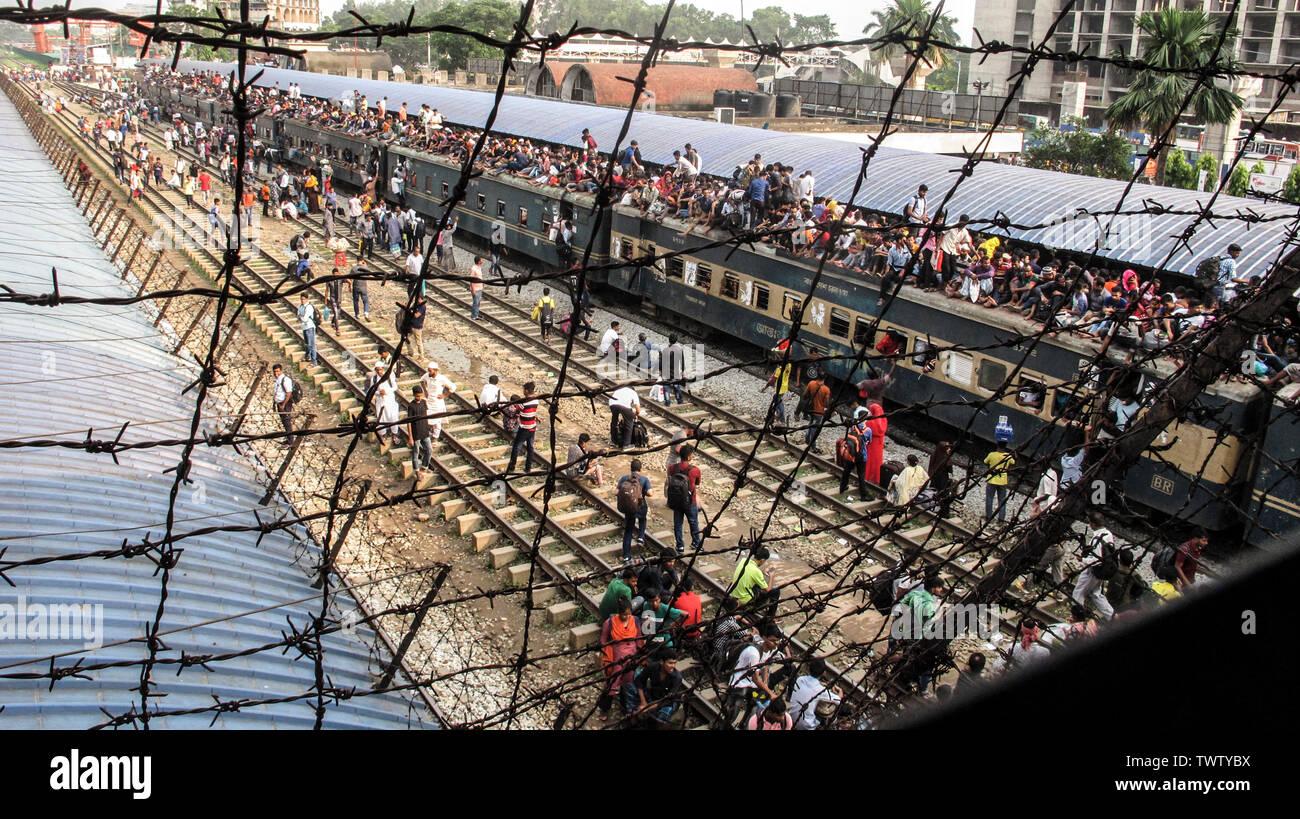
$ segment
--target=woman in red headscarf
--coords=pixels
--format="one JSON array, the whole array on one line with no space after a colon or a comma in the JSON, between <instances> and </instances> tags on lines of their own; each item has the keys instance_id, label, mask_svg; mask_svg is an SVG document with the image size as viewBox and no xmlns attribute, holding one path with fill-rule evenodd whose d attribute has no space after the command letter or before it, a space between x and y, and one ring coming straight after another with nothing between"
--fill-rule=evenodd
<instances>
[{"instance_id":1,"label":"woman in red headscarf","mask_svg":"<svg viewBox=\"0 0 1300 819\"><path fill-rule=\"evenodd\" d=\"M888 423L882 404L874 401L868 405L868 418L866 422L871 432L871 440L867 448L867 458L864 471L866 481L879 485L884 458L884 446Z\"/></svg>"}]
</instances>

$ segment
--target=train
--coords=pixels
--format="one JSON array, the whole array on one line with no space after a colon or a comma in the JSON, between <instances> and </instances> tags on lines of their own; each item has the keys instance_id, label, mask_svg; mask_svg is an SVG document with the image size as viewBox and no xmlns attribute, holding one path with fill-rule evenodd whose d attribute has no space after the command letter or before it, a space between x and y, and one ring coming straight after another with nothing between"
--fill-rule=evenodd
<instances>
[{"instance_id":1,"label":"train","mask_svg":"<svg viewBox=\"0 0 1300 819\"><path fill-rule=\"evenodd\" d=\"M879 280L827 264L810 296L817 263L769 245L713 246L717 238L686 233L686 224L671 217L649 219L637 209L614 204L598 215L594 198L504 175L475 175L456 211L460 230L486 243L495 234L519 260L552 269L560 262L551 229L562 218L573 221L576 247L591 249L589 279L664 320L694 331L718 333L767 351L789 335L791 313L811 297L793 355L797 358L831 357L823 367L834 378L851 382L876 374L856 361L864 345L874 348L886 334L899 353L884 398L893 407L925 406L929 418L992 443L1000 425L1010 424L1027 457L1057 451L1078 433L1081 409L1116 369L1129 381L1122 391L1143 397L1174 371L1170 361L1157 361L1137 371L1123 366L1123 350L1112 351L1098 368L1095 343L1062 333L1027 342L1036 329L1017 317L907 287L878 315ZM1249 383L1233 380L1214 383L1201 395L1194 415L1164 431L1156 447L1127 472L1121 491L1126 501L1253 547L1271 548L1300 523L1300 480L1296 479L1297 437L1285 390L1277 398ZM328 158L337 184L359 186L362 172L385 181L400 161L405 168L406 203L433 220L439 219L462 171L458 163L405 147L263 114L254 124L259 138L280 148L284 160L304 167ZM587 122L598 115L590 105L530 99L529 116L505 116L501 133L559 144L577 144L555 138L554 121ZM350 87L361 88L370 98L421 99L413 86L270 69L261 83L296 81L304 95L336 99ZM691 141L706 150L697 128L755 130L640 113L643 149L648 118L660 143ZM1161 222L1149 228L1143 253L1122 242L1106 248L1113 262L1149 271L1168 256L1159 239L1169 227ZM155 86L150 90L167 112L211 122L224 116L214 103ZM1023 178L1038 184L1045 179L1085 200L1099 201L1114 193L1114 182L1040 171ZM1278 251L1267 226L1251 236L1250 264L1262 265ZM456 106L478 91L426 89L454 125ZM1234 226L1197 239L1203 249L1237 240ZM529 125L540 103L555 108L544 124ZM1001 231L1021 244L1034 244L1035 234ZM869 202L866 208L897 216L902 209ZM230 71L225 64L199 63L187 68ZM667 252L676 254L647 265L634 262ZM1018 222L1038 214L1008 209ZM1195 258L1172 273L1189 274ZM749 153L743 134L735 140Z\"/></svg>"}]
</instances>

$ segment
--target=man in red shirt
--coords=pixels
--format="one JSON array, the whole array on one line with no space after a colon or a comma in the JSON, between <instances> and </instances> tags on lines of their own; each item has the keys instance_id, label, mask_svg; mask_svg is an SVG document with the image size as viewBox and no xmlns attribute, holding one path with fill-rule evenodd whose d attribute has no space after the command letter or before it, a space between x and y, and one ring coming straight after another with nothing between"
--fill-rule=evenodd
<instances>
[{"instance_id":1,"label":"man in red shirt","mask_svg":"<svg viewBox=\"0 0 1300 819\"><path fill-rule=\"evenodd\" d=\"M212 182L211 177L205 169L199 175L198 180L203 199L205 206L209 203L209 194Z\"/></svg>"},{"instance_id":2,"label":"man in red shirt","mask_svg":"<svg viewBox=\"0 0 1300 819\"><path fill-rule=\"evenodd\" d=\"M692 548L698 551L702 545L698 516L701 509L698 497L697 489L701 474L700 469L691 463L694 449L690 444L682 444L678 449L679 461L668 468L668 484L664 493L673 512L675 543L678 554L684 554L683 535L683 519L689 520L692 537ZM673 476L679 473L685 474L689 495L688 503L680 504L676 502L673 490Z\"/></svg>"},{"instance_id":3,"label":"man in red shirt","mask_svg":"<svg viewBox=\"0 0 1300 819\"><path fill-rule=\"evenodd\" d=\"M1182 582L1184 589L1194 583L1200 560L1204 549L1208 543L1208 537L1201 531L1197 536L1187 541L1178 548L1174 563L1175 570Z\"/></svg>"},{"instance_id":4,"label":"man in red shirt","mask_svg":"<svg viewBox=\"0 0 1300 819\"><path fill-rule=\"evenodd\" d=\"M693 580L689 577L685 577L680 582L678 586L679 593L669 605L686 613L682 623L682 630L683 640L689 642L700 638L698 625L702 617L702 599L693 589Z\"/></svg>"},{"instance_id":5,"label":"man in red shirt","mask_svg":"<svg viewBox=\"0 0 1300 819\"><path fill-rule=\"evenodd\" d=\"M524 399L516 405L519 407L519 425L514 437L507 473L514 471L520 451L526 449L525 472L531 471L534 449L533 444L536 430L539 402L535 395L535 383L530 381L523 385Z\"/></svg>"}]
</instances>

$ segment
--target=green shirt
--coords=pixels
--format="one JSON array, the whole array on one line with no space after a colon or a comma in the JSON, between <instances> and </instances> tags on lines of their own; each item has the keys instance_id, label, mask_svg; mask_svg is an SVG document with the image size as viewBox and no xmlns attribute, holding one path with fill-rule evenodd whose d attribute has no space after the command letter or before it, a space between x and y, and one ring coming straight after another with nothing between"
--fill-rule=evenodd
<instances>
[{"instance_id":1,"label":"green shirt","mask_svg":"<svg viewBox=\"0 0 1300 819\"><path fill-rule=\"evenodd\" d=\"M599 614L601 624L618 610L618 598L624 597L631 601L632 595L630 586L621 578L615 578L610 584L599 605Z\"/></svg>"},{"instance_id":2,"label":"green shirt","mask_svg":"<svg viewBox=\"0 0 1300 819\"><path fill-rule=\"evenodd\" d=\"M766 590L768 585L762 569L752 557L745 557L737 566L733 574L733 583L735 587L731 594L741 604L749 603L752 599L756 590Z\"/></svg>"},{"instance_id":3,"label":"green shirt","mask_svg":"<svg viewBox=\"0 0 1300 819\"><path fill-rule=\"evenodd\" d=\"M909 592L902 600L902 604L918 612L920 616L920 622L924 624L933 618L938 608L938 603L935 597L925 589L919 587Z\"/></svg>"}]
</instances>

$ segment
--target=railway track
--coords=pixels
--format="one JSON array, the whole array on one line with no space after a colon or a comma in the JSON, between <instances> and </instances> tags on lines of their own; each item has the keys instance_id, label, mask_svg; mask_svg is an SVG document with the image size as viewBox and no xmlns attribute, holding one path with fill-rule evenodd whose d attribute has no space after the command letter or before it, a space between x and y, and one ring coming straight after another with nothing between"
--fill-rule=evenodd
<instances>
[{"instance_id":1,"label":"railway track","mask_svg":"<svg viewBox=\"0 0 1300 819\"><path fill-rule=\"evenodd\" d=\"M549 580L537 590L547 603L562 590L570 599L545 607L550 622L564 622L581 611L593 612L613 567L603 558L621 551L622 518L610 504L580 484L563 479L548 511L560 513L544 519L534 498L542 479L516 478L492 488L491 481L508 458L509 446L498 423L488 417L449 418L444 427L449 445L436 459L435 470L450 484L480 481L480 488L441 503L444 515L516 583L527 579L528 555L538 525L547 527L537 564ZM832 496L839 471L827 460L808 453L803 463L802 502L782 491L788 468L804 454L803 449L769 435L749 465L760 474L746 474L741 492L758 492L776 499L796 516L782 522L799 522L817 531L815 539L839 535L870 546L873 558L893 563L904 550L919 550L923 560L940 565L960 582L974 582L984 550L961 525L919 511L907 513L910 528L898 530L871 517L886 510L882 499L849 503ZM307 374L348 418L357 415L364 392L364 372L355 362L375 360L380 347L395 348L396 335L370 326L343 311L338 336L321 327L316 334L322 366ZM504 298L485 294L482 310L486 323L468 322L468 299L438 281L429 281L429 305L471 333L486 334L496 348L553 370L562 363L563 352L541 342L527 313ZM691 395L689 409L676 411L643 399L643 418L654 434L667 438L684 424L722 418L733 429L749 429L749 422L724 408ZM734 484L753 444L752 432L745 436L709 437L700 449L711 467L727 474L719 483ZM266 308L258 325L298 363L306 355L299 343L295 308L284 299ZM236 273L241 282L252 290L270 291L285 265L260 248ZM593 346L576 339L569 367L577 388L592 389L613 384L596 370L600 360ZM731 571L704 561L693 568L711 598L725 594ZM170 220L179 200L153 189L146 194L152 218ZM590 645L599 629L593 623L571 628L570 639L574 646ZM219 261L206 249L197 261L209 275L219 267ZM408 473L408 453L400 448L387 452ZM475 408L457 395L447 404L450 412ZM398 264L380 253L378 267L402 273ZM314 219L300 223L321 238L324 228ZM422 373L421 363L403 356L408 373ZM1039 616L1059 618L1059 606L1048 604ZM717 693L694 707L707 716ZM646 544L657 551L665 545L659 536L650 536ZM398 385L407 390L419 379L407 376ZM73 86L67 89L74 95L94 90ZM318 311L324 302L312 292ZM933 543L944 537L952 540L936 547ZM575 576L577 566L587 574ZM853 686L852 676L841 681Z\"/></svg>"}]
</instances>

